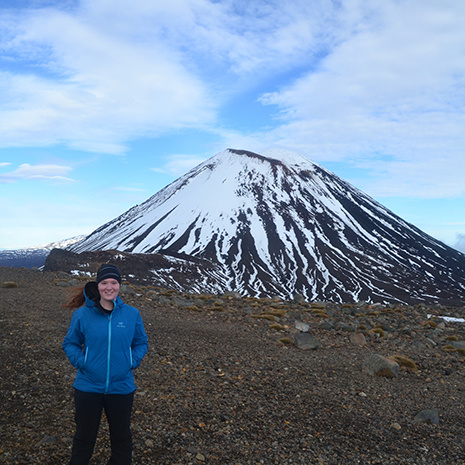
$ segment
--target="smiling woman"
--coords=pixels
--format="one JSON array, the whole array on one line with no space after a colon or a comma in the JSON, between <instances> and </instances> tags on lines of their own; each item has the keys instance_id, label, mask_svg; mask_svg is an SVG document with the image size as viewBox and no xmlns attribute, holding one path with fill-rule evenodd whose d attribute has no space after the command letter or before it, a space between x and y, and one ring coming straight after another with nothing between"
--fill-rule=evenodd
<instances>
[{"instance_id":1,"label":"smiling woman","mask_svg":"<svg viewBox=\"0 0 465 465\"><path fill-rule=\"evenodd\" d=\"M79 305L86 304L74 312L66 337L63 343L63 348L70 362L77 370L74 386L75 390L76 428L70 465L87 465L92 457L102 413L104 409L110 428L111 454L110 463L129 465L132 460L132 438L130 428L131 414L135 387L133 371L140 364L147 351L148 343L141 316L136 308L124 304L118 295L121 282L120 270L113 264L104 264L98 269L96 282L87 283L83 291L73 297L64 307L72 309Z\"/></svg>"}]
</instances>

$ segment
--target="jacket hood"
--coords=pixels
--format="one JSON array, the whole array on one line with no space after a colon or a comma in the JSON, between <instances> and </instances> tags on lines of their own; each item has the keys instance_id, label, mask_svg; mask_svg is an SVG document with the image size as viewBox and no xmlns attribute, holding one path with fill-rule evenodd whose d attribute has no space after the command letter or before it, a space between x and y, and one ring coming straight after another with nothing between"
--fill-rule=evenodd
<instances>
[{"instance_id":1,"label":"jacket hood","mask_svg":"<svg viewBox=\"0 0 465 465\"><path fill-rule=\"evenodd\" d=\"M97 282L93 281L86 283L83 292L86 300L86 304L91 307L93 306L97 306L100 300L100 294L99 294Z\"/></svg>"}]
</instances>

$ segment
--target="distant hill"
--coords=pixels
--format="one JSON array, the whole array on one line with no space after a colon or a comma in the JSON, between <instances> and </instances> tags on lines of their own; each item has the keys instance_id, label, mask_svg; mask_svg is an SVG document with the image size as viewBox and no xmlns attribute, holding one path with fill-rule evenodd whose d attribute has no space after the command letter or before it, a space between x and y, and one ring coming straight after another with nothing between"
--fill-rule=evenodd
<instances>
[{"instance_id":1,"label":"distant hill","mask_svg":"<svg viewBox=\"0 0 465 465\"><path fill-rule=\"evenodd\" d=\"M51 250L56 249L63 249L87 237L81 235L68 239L51 243L46 245L16 250L0 250L0 266L11 267L39 268L43 266Z\"/></svg>"}]
</instances>

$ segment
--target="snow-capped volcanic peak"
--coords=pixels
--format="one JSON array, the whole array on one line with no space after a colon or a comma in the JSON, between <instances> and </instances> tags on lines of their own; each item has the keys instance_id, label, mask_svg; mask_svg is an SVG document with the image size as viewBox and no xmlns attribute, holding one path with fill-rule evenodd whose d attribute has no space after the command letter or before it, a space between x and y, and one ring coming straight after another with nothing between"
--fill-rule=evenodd
<instances>
[{"instance_id":1,"label":"snow-capped volcanic peak","mask_svg":"<svg viewBox=\"0 0 465 465\"><path fill-rule=\"evenodd\" d=\"M341 301L368 300L394 300L403 301L450 298L451 284L463 294L465 290L465 256L437 241L404 221L363 193L325 169L298 154L281 150L268 151L262 154L229 149L205 161L144 202L93 232L90 236L70 249L75 252L112 249L136 253L184 254L205 258L222 266L225 275L229 276L228 288L249 295L280 295L287 298L299 293L310 299L321 299ZM438 280L452 281L446 286L438 286Z\"/></svg>"}]
</instances>

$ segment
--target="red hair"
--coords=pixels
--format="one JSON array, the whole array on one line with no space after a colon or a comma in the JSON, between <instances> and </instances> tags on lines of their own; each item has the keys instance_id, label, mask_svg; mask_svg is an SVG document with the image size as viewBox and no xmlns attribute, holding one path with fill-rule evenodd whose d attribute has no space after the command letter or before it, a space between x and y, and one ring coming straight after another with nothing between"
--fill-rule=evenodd
<instances>
[{"instance_id":1,"label":"red hair","mask_svg":"<svg viewBox=\"0 0 465 465\"><path fill-rule=\"evenodd\" d=\"M73 288L70 292L70 294L65 304L63 304L63 307L72 310L79 308L83 306L85 302L85 297L83 291L85 286L80 286L82 287Z\"/></svg>"}]
</instances>

